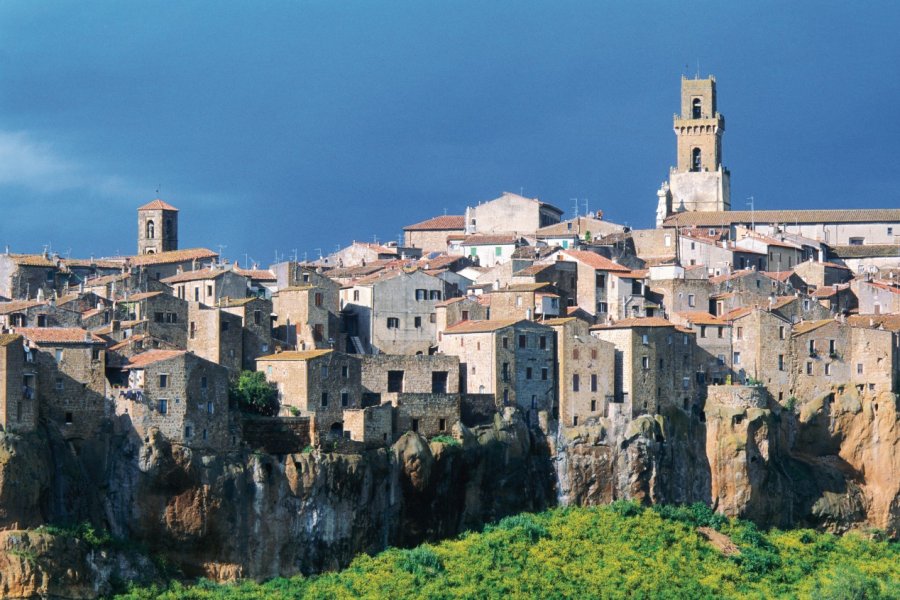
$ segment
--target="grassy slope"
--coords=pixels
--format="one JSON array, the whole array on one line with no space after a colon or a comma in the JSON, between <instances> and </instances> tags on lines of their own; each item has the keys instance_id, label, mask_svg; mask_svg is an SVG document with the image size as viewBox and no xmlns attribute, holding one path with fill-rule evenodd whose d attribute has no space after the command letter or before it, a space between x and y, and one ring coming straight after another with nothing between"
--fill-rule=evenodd
<instances>
[{"instance_id":1,"label":"grassy slope","mask_svg":"<svg viewBox=\"0 0 900 600\"><path fill-rule=\"evenodd\" d=\"M121 599L292 598L590 598L817 598L900 598L900 544L874 541L855 535L837 537L805 530L759 532L751 523L726 520L701 507L643 509L627 502L604 507L559 509L536 515L521 515L508 518L480 533L471 533L454 540L409 550L390 549L374 557L360 556L345 570L312 578L276 579L263 584L247 583L235 586L220 586L205 581L188 588L175 583L168 590L152 589L134 590ZM742 554L726 558L696 532L696 525L712 526L730 537Z\"/></svg>"}]
</instances>

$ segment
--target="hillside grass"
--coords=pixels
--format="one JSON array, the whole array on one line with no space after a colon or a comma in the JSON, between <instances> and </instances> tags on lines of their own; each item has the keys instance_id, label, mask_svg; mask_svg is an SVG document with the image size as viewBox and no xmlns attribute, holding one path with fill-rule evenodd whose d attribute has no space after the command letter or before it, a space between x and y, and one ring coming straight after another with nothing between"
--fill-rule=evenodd
<instances>
[{"instance_id":1,"label":"hillside grass","mask_svg":"<svg viewBox=\"0 0 900 600\"><path fill-rule=\"evenodd\" d=\"M360 555L345 570L307 578L276 579L260 584L250 582L222 586L204 580L190 586L175 582L167 588L133 589L121 599L284 599L521 598L655 598L664 599L731 598L900 599L900 544L852 534L837 536L802 530L760 532L752 523L725 519L704 506L643 508L631 503L621 502L602 507L557 509L539 514L523 514L507 518L479 533L467 533L454 540L410 549L389 549L375 556ZM712 527L730 537L741 553L726 557L697 532L698 526Z\"/></svg>"}]
</instances>

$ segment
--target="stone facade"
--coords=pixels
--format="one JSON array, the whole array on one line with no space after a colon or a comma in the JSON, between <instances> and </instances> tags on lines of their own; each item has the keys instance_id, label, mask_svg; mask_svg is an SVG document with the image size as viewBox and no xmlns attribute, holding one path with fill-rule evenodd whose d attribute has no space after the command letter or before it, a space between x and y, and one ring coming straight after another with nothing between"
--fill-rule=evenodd
<instances>
[{"instance_id":1,"label":"stone facade","mask_svg":"<svg viewBox=\"0 0 900 600\"><path fill-rule=\"evenodd\" d=\"M220 303L220 308L225 312L235 315L241 319L242 327L242 369L247 370L255 370L257 358L270 354L273 349L272 323L273 301L257 297L237 300L228 298L223 299Z\"/></svg>"},{"instance_id":2,"label":"stone facade","mask_svg":"<svg viewBox=\"0 0 900 600\"><path fill-rule=\"evenodd\" d=\"M555 330L557 344L558 418L564 426L577 426L608 415L607 410L609 403L614 401L615 348L613 344L599 339L590 335L587 323L571 317L544 322Z\"/></svg>"},{"instance_id":3,"label":"stone facade","mask_svg":"<svg viewBox=\"0 0 900 600\"><path fill-rule=\"evenodd\" d=\"M452 425L459 421L460 413L460 394L420 393L403 393L398 395L395 406L395 422L394 431L399 435L407 431L417 432L427 438L450 434Z\"/></svg>"},{"instance_id":4,"label":"stone facade","mask_svg":"<svg viewBox=\"0 0 900 600\"><path fill-rule=\"evenodd\" d=\"M178 209L161 200L157 199L138 208L138 247L137 251L139 255L173 251L178 249Z\"/></svg>"},{"instance_id":5,"label":"stone facade","mask_svg":"<svg viewBox=\"0 0 900 600\"><path fill-rule=\"evenodd\" d=\"M885 314L895 314L900 313L900 287L892 280L859 280L853 284L858 301L859 313L876 315Z\"/></svg>"},{"instance_id":6,"label":"stone facade","mask_svg":"<svg viewBox=\"0 0 900 600\"><path fill-rule=\"evenodd\" d=\"M24 339L21 335L9 334L0 334L0 425L4 431L22 433L33 431L36 427L38 414L37 385L37 376L32 353L25 353Z\"/></svg>"},{"instance_id":7,"label":"stone facade","mask_svg":"<svg viewBox=\"0 0 900 600\"><path fill-rule=\"evenodd\" d=\"M157 291L124 296L117 305L115 318L121 321L146 321L145 332L155 338L182 349L187 347L188 316L189 312L188 303L178 298Z\"/></svg>"},{"instance_id":8,"label":"stone facade","mask_svg":"<svg viewBox=\"0 0 900 600\"><path fill-rule=\"evenodd\" d=\"M199 302L212 306L217 304L225 298L241 299L247 297L249 292L249 279L229 269L217 268L211 268L184 272L160 280L172 288L172 295L180 299L191 302Z\"/></svg>"},{"instance_id":9,"label":"stone facade","mask_svg":"<svg viewBox=\"0 0 900 600\"><path fill-rule=\"evenodd\" d=\"M733 382L742 383L752 380L762 383L776 400L785 401L791 396L791 380L792 360L790 343L792 328L790 320L764 308L755 307L746 309L731 319L732 345L732 368L734 375Z\"/></svg>"},{"instance_id":10,"label":"stone facade","mask_svg":"<svg viewBox=\"0 0 900 600\"><path fill-rule=\"evenodd\" d=\"M223 367L186 351L152 350L133 357L123 369L128 378L117 382L122 385L114 387L117 417L124 418L140 438L145 439L152 428L156 428L171 442L199 449L222 451L230 449L238 441L232 438L229 426L228 371Z\"/></svg>"},{"instance_id":11,"label":"stone facade","mask_svg":"<svg viewBox=\"0 0 900 600\"><path fill-rule=\"evenodd\" d=\"M466 234L484 233L513 232L534 234L537 230L560 222L562 211L556 207L536 199L526 198L515 193L504 192L500 197L473 207L467 207L465 217Z\"/></svg>"},{"instance_id":12,"label":"stone facade","mask_svg":"<svg viewBox=\"0 0 900 600\"><path fill-rule=\"evenodd\" d=\"M30 346L35 349L34 358L37 375L37 397L41 416L57 424L66 439L84 440L94 435L104 420L110 416L111 408L106 397L105 359L104 340L82 329L72 328L22 328L15 331L24 336Z\"/></svg>"},{"instance_id":13,"label":"stone facade","mask_svg":"<svg viewBox=\"0 0 900 600\"><path fill-rule=\"evenodd\" d=\"M336 283L315 272L301 271L298 275L301 280L306 279L306 283L279 289L272 297L273 310L277 317L275 324L275 338L301 350L320 348L341 347L340 341L338 312L339 308L339 288Z\"/></svg>"},{"instance_id":14,"label":"stone facade","mask_svg":"<svg viewBox=\"0 0 900 600\"><path fill-rule=\"evenodd\" d=\"M351 440L361 442L370 447L376 447L391 444L394 438L393 422L394 418L394 408L389 402L376 406L372 406L361 409L347 409L343 411L344 430L348 433Z\"/></svg>"},{"instance_id":15,"label":"stone facade","mask_svg":"<svg viewBox=\"0 0 900 600\"><path fill-rule=\"evenodd\" d=\"M233 378L240 373L243 363L243 333L241 317L230 313L223 309L210 307L197 302L190 302L188 313L188 329L187 350L203 358L226 367Z\"/></svg>"}]
</instances>

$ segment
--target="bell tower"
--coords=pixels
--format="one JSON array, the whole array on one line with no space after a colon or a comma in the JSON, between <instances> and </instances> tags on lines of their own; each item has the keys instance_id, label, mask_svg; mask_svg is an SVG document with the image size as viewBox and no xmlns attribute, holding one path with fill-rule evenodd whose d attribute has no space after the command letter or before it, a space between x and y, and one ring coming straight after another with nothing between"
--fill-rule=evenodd
<instances>
[{"instance_id":1,"label":"bell tower","mask_svg":"<svg viewBox=\"0 0 900 600\"><path fill-rule=\"evenodd\" d=\"M681 113L674 116L674 129L677 139L677 166L670 170L669 180L663 184L658 193L657 227L661 226L664 219L674 213L688 211L721 211L730 210L730 173L722 164L722 136L725 130L724 117L717 112L715 78L711 76L705 79L688 79L683 77L681 83Z\"/></svg>"},{"instance_id":2,"label":"bell tower","mask_svg":"<svg viewBox=\"0 0 900 600\"><path fill-rule=\"evenodd\" d=\"M169 251L178 250L178 209L159 199L157 199L138 208L138 254L150 254Z\"/></svg>"}]
</instances>

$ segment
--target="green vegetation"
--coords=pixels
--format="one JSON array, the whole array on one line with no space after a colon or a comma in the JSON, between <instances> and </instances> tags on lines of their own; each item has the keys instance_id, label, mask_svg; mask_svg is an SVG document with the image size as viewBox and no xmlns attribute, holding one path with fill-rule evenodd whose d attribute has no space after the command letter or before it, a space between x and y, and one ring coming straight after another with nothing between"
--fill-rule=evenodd
<instances>
[{"instance_id":1,"label":"green vegetation","mask_svg":"<svg viewBox=\"0 0 900 600\"><path fill-rule=\"evenodd\" d=\"M90 523L86 522L81 523L70 527L63 527L52 525L44 525L37 528L36 531L59 537L70 537L82 540L89 545L96 548L110 545L115 541L108 532L96 530Z\"/></svg>"},{"instance_id":2,"label":"green vegetation","mask_svg":"<svg viewBox=\"0 0 900 600\"><path fill-rule=\"evenodd\" d=\"M450 446L456 446L461 444L456 438L448 435L439 435L432 438L430 442L435 442L443 444Z\"/></svg>"},{"instance_id":3,"label":"green vegetation","mask_svg":"<svg viewBox=\"0 0 900 600\"><path fill-rule=\"evenodd\" d=\"M260 371L243 371L238 378L229 385L229 399L242 411L263 416L273 416L277 414L278 410L277 390L266 381L265 374Z\"/></svg>"},{"instance_id":4,"label":"green vegetation","mask_svg":"<svg viewBox=\"0 0 900 600\"><path fill-rule=\"evenodd\" d=\"M189 587L176 582L168 588L134 589L119 598L134 600L157 598L166 600L189 599L388 598L687 598L814 598L818 600L853 598L900 598L900 543L871 540L854 533L841 537L804 530L762 532L751 523L726 519L702 505L644 508L632 503L618 502L606 507L559 509L536 515L526 514L508 517L478 533L467 533L455 540L408 550L390 549L374 557L359 555L346 570L308 578L275 579L262 584L217 585L203 580ZM698 532L698 526L714 529L729 537L739 552L722 552Z\"/></svg>"}]
</instances>

